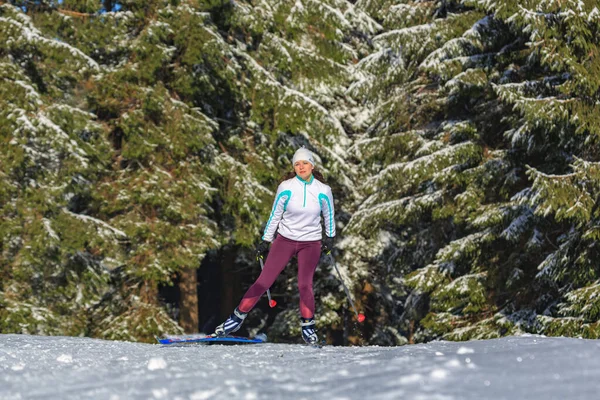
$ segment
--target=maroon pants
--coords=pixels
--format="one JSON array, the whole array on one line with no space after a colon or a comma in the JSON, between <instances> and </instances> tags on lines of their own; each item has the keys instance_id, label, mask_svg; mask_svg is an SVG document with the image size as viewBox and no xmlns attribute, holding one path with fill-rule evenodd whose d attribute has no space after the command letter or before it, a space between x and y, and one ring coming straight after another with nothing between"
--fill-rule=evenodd
<instances>
[{"instance_id":1,"label":"maroon pants","mask_svg":"<svg viewBox=\"0 0 600 400\"><path fill-rule=\"evenodd\" d=\"M300 297L300 313L303 318L312 318L314 314L313 276L319 260L321 251L321 241L294 241L278 235L272 244L262 271L255 283L251 286L243 297L238 307L239 310L245 313L249 312L256 304L260 298L272 285L293 256L297 254L298 264L298 282Z\"/></svg>"}]
</instances>

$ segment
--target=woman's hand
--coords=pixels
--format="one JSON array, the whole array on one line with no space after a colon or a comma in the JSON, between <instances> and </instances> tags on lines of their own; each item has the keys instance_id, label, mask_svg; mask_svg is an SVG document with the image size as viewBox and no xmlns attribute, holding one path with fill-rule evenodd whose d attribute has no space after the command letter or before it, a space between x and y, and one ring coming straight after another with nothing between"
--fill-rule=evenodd
<instances>
[{"instance_id":1,"label":"woman's hand","mask_svg":"<svg viewBox=\"0 0 600 400\"><path fill-rule=\"evenodd\" d=\"M269 249L270 242L262 240L256 248L256 256L257 260L264 258L264 256L268 253Z\"/></svg>"},{"instance_id":2,"label":"woman's hand","mask_svg":"<svg viewBox=\"0 0 600 400\"><path fill-rule=\"evenodd\" d=\"M334 238L336 237L329 237L325 236L322 240L322 244L321 249L324 254L329 255L330 255L334 245Z\"/></svg>"}]
</instances>

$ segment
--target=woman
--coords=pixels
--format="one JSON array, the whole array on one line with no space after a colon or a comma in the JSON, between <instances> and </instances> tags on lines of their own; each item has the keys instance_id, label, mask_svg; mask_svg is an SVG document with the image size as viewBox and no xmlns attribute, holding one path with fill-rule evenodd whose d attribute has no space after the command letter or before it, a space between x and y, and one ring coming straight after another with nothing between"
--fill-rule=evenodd
<instances>
[{"instance_id":1,"label":"woman","mask_svg":"<svg viewBox=\"0 0 600 400\"><path fill-rule=\"evenodd\" d=\"M300 295L300 307L302 338L309 344L318 343L318 337L315 331L314 311L313 278L322 250L329 254L332 248L335 234L334 205L331 188L323 182L322 176L315 169L314 155L303 146L295 152L293 159L294 171L286 176L279 186L270 216L264 231L263 238L256 251L258 258L269 252L262 272L256 281L248 290L238 306L225 322L215 329L215 336L225 336L239 329L247 315L283 270L291 258L296 254L298 261L298 283ZM322 240L321 214L323 215L326 237ZM272 241L271 251L268 247ZM273 242L277 230L278 235ZM315 180L315 174L320 178Z\"/></svg>"}]
</instances>

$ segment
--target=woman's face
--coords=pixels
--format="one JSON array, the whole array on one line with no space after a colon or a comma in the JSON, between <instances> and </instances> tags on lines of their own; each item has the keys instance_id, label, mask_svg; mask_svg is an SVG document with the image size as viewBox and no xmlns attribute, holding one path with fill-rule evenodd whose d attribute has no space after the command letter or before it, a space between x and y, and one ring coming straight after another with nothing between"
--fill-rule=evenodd
<instances>
[{"instance_id":1,"label":"woman's face","mask_svg":"<svg viewBox=\"0 0 600 400\"><path fill-rule=\"evenodd\" d=\"M312 164L309 162L305 160L299 160L294 164L294 168L295 172L298 176L304 180L308 180L308 179L311 175L314 168Z\"/></svg>"}]
</instances>

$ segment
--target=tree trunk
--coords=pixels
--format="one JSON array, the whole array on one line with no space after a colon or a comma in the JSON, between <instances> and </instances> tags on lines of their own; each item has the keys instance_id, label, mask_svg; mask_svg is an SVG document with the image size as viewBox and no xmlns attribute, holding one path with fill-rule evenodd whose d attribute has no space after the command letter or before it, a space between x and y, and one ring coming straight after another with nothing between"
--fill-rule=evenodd
<instances>
[{"instance_id":1,"label":"tree trunk","mask_svg":"<svg viewBox=\"0 0 600 400\"><path fill-rule=\"evenodd\" d=\"M103 5L106 12L108 12L112 11L112 1L110 0L103 0Z\"/></svg>"},{"instance_id":2,"label":"tree trunk","mask_svg":"<svg viewBox=\"0 0 600 400\"><path fill-rule=\"evenodd\" d=\"M409 323L409 332L408 343L410 344L414 344L414 331L415 321L413 320L412 319Z\"/></svg>"},{"instance_id":3,"label":"tree trunk","mask_svg":"<svg viewBox=\"0 0 600 400\"><path fill-rule=\"evenodd\" d=\"M229 248L224 251L222 258L221 270L222 272L222 286L221 315L223 319L229 316L238 305L241 299L241 295L240 291L241 287L241 282L239 273L235 271L235 264L236 254L233 248Z\"/></svg>"},{"instance_id":4,"label":"tree trunk","mask_svg":"<svg viewBox=\"0 0 600 400\"><path fill-rule=\"evenodd\" d=\"M193 333L198 332L199 327L198 312L197 271L195 268L184 268L180 274L179 291L180 289L180 302L179 306L180 310L179 323L186 333Z\"/></svg>"}]
</instances>

